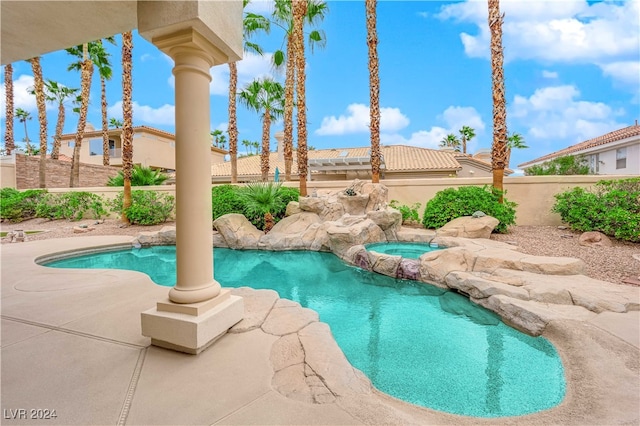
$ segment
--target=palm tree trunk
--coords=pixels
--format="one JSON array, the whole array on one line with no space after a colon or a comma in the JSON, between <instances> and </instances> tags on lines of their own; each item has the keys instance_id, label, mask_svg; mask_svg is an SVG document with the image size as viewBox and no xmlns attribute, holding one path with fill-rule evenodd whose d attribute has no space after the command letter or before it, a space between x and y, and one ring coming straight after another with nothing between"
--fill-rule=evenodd
<instances>
[{"instance_id":1,"label":"palm tree trunk","mask_svg":"<svg viewBox=\"0 0 640 426\"><path fill-rule=\"evenodd\" d=\"M236 102L237 80L237 66L235 62L228 63L230 72L229 95L229 104L228 108L229 114L229 123L228 127L229 141L229 148L231 167L231 183L237 183L237 156L238 140L237 117Z\"/></svg>"},{"instance_id":2,"label":"palm tree trunk","mask_svg":"<svg viewBox=\"0 0 640 426\"><path fill-rule=\"evenodd\" d=\"M86 123L92 74L93 74L93 63L88 57L82 62L81 76L81 96L82 102L81 106L72 159L70 181L70 187L79 187L79 160L82 141L84 136L84 132Z\"/></svg>"},{"instance_id":3,"label":"palm tree trunk","mask_svg":"<svg viewBox=\"0 0 640 426\"><path fill-rule=\"evenodd\" d=\"M123 100L122 104L123 110L122 153L122 158L124 182L123 204L122 221L128 224L129 221L124 212L132 204L131 193L131 178L133 166L133 134L132 97L132 33L129 31L122 34L123 41L122 52L122 70L123 74L122 78Z\"/></svg>"},{"instance_id":4,"label":"palm tree trunk","mask_svg":"<svg viewBox=\"0 0 640 426\"><path fill-rule=\"evenodd\" d=\"M307 0L293 0L294 30L294 54L296 65L297 82L296 86L297 94L297 123L298 145L297 156L298 154L298 169L300 185L300 196L307 196L307 176L308 170L306 117L305 80L306 79L305 68L304 38L303 27L304 20L307 10Z\"/></svg>"},{"instance_id":5,"label":"palm tree trunk","mask_svg":"<svg viewBox=\"0 0 640 426\"><path fill-rule=\"evenodd\" d=\"M466 154L467 150L467 141L465 136L463 134L462 141L462 150L463 154Z\"/></svg>"},{"instance_id":6,"label":"palm tree trunk","mask_svg":"<svg viewBox=\"0 0 640 426\"><path fill-rule=\"evenodd\" d=\"M102 122L103 144L103 166L110 166L109 138L108 133L107 108L106 87L105 78L101 76L100 78L101 86L101 102Z\"/></svg>"},{"instance_id":7,"label":"palm tree trunk","mask_svg":"<svg viewBox=\"0 0 640 426\"><path fill-rule=\"evenodd\" d=\"M503 181L507 150L506 104L505 98L502 41L502 23L503 17L500 13L499 4L499 0L488 0L488 17L491 40L490 46L491 50L492 84L493 110L493 129L492 162L493 187L500 191L503 191ZM504 199L501 194L500 203Z\"/></svg>"},{"instance_id":8,"label":"palm tree trunk","mask_svg":"<svg viewBox=\"0 0 640 426\"><path fill-rule=\"evenodd\" d=\"M7 64L5 67L5 93L6 101L5 124L6 125L5 132L5 149L6 155L10 155L15 148L13 127L14 119L14 105L13 82L13 71L12 64Z\"/></svg>"},{"instance_id":9,"label":"palm tree trunk","mask_svg":"<svg viewBox=\"0 0 640 426\"><path fill-rule=\"evenodd\" d=\"M285 165L285 181L291 181L291 169L293 161L293 113L295 77L295 64L294 49L293 32L287 36L287 58L285 80L285 95L284 118L284 127L283 150Z\"/></svg>"},{"instance_id":10,"label":"palm tree trunk","mask_svg":"<svg viewBox=\"0 0 640 426\"><path fill-rule=\"evenodd\" d=\"M261 167L262 181L267 183L268 179L269 169L270 141L270 121L271 123L270 109L266 107L263 122L262 143L261 158Z\"/></svg>"},{"instance_id":11,"label":"palm tree trunk","mask_svg":"<svg viewBox=\"0 0 640 426\"><path fill-rule=\"evenodd\" d=\"M56 133L55 133L53 146L51 154L51 159L58 160L59 156L59 152L61 143L61 137L63 129L65 117L65 108L63 102L59 103L58 119L56 125Z\"/></svg>"},{"instance_id":12,"label":"palm tree trunk","mask_svg":"<svg viewBox=\"0 0 640 426\"><path fill-rule=\"evenodd\" d=\"M372 182L379 183L380 177L381 154L380 151L380 129L379 82L379 72L377 48L378 40L376 26L376 0L365 0L367 33L368 57L368 61L370 85L370 123Z\"/></svg>"},{"instance_id":13,"label":"palm tree trunk","mask_svg":"<svg viewBox=\"0 0 640 426\"><path fill-rule=\"evenodd\" d=\"M30 59L34 76L34 85L40 129L40 147L39 178L39 188L46 188L46 163L47 141L47 122L43 75L39 56L34 58Z\"/></svg>"},{"instance_id":14,"label":"palm tree trunk","mask_svg":"<svg viewBox=\"0 0 640 426\"><path fill-rule=\"evenodd\" d=\"M24 123L25 133L25 139L27 155L31 155L32 150L28 136L27 129L27 117L25 117L24 120L20 120Z\"/></svg>"}]
</instances>

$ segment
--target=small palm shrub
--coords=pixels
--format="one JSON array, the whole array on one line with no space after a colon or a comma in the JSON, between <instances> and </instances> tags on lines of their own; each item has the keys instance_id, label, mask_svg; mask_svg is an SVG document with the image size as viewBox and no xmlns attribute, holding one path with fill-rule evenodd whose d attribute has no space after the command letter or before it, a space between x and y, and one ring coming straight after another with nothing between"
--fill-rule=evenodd
<instances>
[{"instance_id":1,"label":"small palm shrub","mask_svg":"<svg viewBox=\"0 0 640 426\"><path fill-rule=\"evenodd\" d=\"M132 170L131 183L132 186L143 186L162 185L167 180L169 176L156 170L138 165L134 165ZM124 175L121 169L116 176L109 178L107 185L112 187L119 186L124 186Z\"/></svg>"},{"instance_id":2,"label":"small palm shrub","mask_svg":"<svg viewBox=\"0 0 640 426\"><path fill-rule=\"evenodd\" d=\"M418 209L420 209L421 205L420 203L415 203L411 206L400 204L398 200L391 200L389 206L399 211L402 215L402 219L403 223L406 222L420 222L419 216Z\"/></svg>"},{"instance_id":3,"label":"small palm shrub","mask_svg":"<svg viewBox=\"0 0 640 426\"><path fill-rule=\"evenodd\" d=\"M440 191L426 204L422 222L425 227L431 229L440 228L448 222L456 218L464 216L471 216L475 211L480 211L499 220L499 223L494 230L499 233L506 233L508 226L515 224L515 208L518 204L505 200L499 204L500 192L491 187L463 186L457 189L450 188Z\"/></svg>"},{"instance_id":4,"label":"small palm shrub","mask_svg":"<svg viewBox=\"0 0 640 426\"><path fill-rule=\"evenodd\" d=\"M555 195L556 201L552 208L553 212L560 214L562 221L568 223L572 229L580 231L598 231L618 239L634 242L640 242L640 177L620 180L605 180L597 182L594 188L589 190L577 187L562 193Z\"/></svg>"},{"instance_id":5,"label":"small palm shrub","mask_svg":"<svg viewBox=\"0 0 640 426\"><path fill-rule=\"evenodd\" d=\"M248 184L239 191L240 198L244 205L245 215L251 222L260 224L261 226L256 225L259 229L263 229L266 234L275 224L273 214L279 212L285 209L286 205L279 194L281 187L281 183L267 182L254 182Z\"/></svg>"},{"instance_id":6,"label":"small palm shrub","mask_svg":"<svg viewBox=\"0 0 640 426\"><path fill-rule=\"evenodd\" d=\"M68 192L57 194L49 193L42 197L36 207L36 216L42 218L53 219L82 220L88 211L93 218L100 219L107 215L104 199L100 196L89 192Z\"/></svg>"},{"instance_id":7,"label":"small palm shrub","mask_svg":"<svg viewBox=\"0 0 640 426\"><path fill-rule=\"evenodd\" d=\"M12 222L19 222L37 217L36 212L38 204L48 191L44 190L28 190L21 192L11 188L4 188L0 193L0 219Z\"/></svg>"},{"instance_id":8,"label":"small palm shrub","mask_svg":"<svg viewBox=\"0 0 640 426\"><path fill-rule=\"evenodd\" d=\"M167 194L154 191L133 190L131 193L132 198L132 202L131 206L124 210L125 215L131 224L149 225L153 225L165 222L172 217L175 205L175 197ZM111 201L111 211L118 214L123 212L123 194L121 191L115 199Z\"/></svg>"}]
</instances>

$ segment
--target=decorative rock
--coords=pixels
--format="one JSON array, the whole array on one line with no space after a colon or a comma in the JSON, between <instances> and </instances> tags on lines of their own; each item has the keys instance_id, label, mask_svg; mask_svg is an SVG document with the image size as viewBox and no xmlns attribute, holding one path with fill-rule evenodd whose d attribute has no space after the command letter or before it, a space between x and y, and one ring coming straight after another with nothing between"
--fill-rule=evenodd
<instances>
[{"instance_id":1,"label":"decorative rock","mask_svg":"<svg viewBox=\"0 0 640 426\"><path fill-rule=\"evenodd\" d=\"M418 281L421 281L420 268L420 261L415 259L411 259L403 258L398 266L397 271L396 277L400 279L406 279Z\"/></svg>"},{"instance_id":2,"label":"decorative rock","mask_svg":"<svg viewBox=\"0 0 640 426\"><path fill-rule=\"evenodd\" d=\"M381 254L374 251L368 251L369 262L372 266L372 270L378 273L392 277L396 277L397 273L398 267L401 261L401 256L396 256L385 254Z\"/></svg>"},{"instance_id":3,"label":"decorative rock","mask_svg":"<svg viewBox=\"0 0 640 426\"><path fill-rule=\"evenodd\" d=\"M383 230L387 241L398 241L397 232L401 229L402 223L402 214L398 211L392 208L385 208L378 210L374 210L367 212L367 218L370 219Z\"/></svg>"},{"instance_id":4,"label":"decorative rock","mask_svg":"<svg viewBox=\"0 0 640 426\"><path fill-rule=\"evenodd\" d=\"M322 213L326 206L325 200L321 198L313 197L299 197L298 206L300 210L315 213L319 215Z\"/></svg>"},{"instance_id":5,"label":"decorative rock","mask_svg":"<svg viewBox=\"0 0 640 426\"><path fill-rule=\"evenodd\" d=\"M265 320L277 301L279 300L279 296L277 292L272 290L254 290L247 287L233 288L231 294L238 296L243 297L245 311L243 319L232 327L229 331L231 333L240 333L261 327Z\"/></svg>"},{"instance_id":6,"label":"decorative rock","mask_svg":"<svg viewBox=\"0 0 640 426\"><path fill-rule=\"evenodd\" d=\"M327 229L330 247L333 252L339 255L346 252L352 245L362 245L373 242L386 241L384 232L370 219L365 220L348 226L332 226Z\"/></svg>"},{"instance_id":7,"label":"decorative rock","mask_svg":"<svg viewBox=\"0 0 640 426\"><path fill-rule=\"evenodd\" d=\"M92 226L90 227L86 225L84 227L82 226L77 226L73 227L73 234L86 233L96 229ZM21 239L20 236L16 236L16 241L24 241L24 237L23 235Z\"/></svg>"},{"instance_id":8,"label":"decorative rock","mask_svg":"<svg viewBox=\"0 0 640 426\"><path fill-rule=\"evenodd\" d=\"M449 287L459 290L467 294L471 297L477 299L483 299L495 295L503 295L514 298L525 300L529 300L529 292L525 289L483 278L474 273L458 271L454 271L446 276L446 282Z\"/></svg>"},{"instance_id":9,"label":"decorative rock","mask_svg":"<svg viewBox=\"0 0 640 426\"><path fill-rule=\"evenodd\" d=\"M292 202L289 202L286 208L285 215L285 217L293 215L302 212L302 210L299 205L299 202L295 201L290 201Z\"/></svg>"},{"instance_id":10,"label":"decorative rock","mask_svg":"<svg viewBox=\"0 0 640 426\"><path fill-rule=\"evenodd\" d=\"M597 231L591 231L582 233L579 238L579 245L583 246L592 247L612 247L612 242L608 237L602 233Z\"/></svg>"},{"instance_id":11,"label":"decorative rock","mask_svg":"<svg viewBox=\"0 0 640 426\"><path fill-rule=\"evenodd\" d=\"M228 247L234 249L242 249L257 248L259 240L264 234L248 221L244 215L240 214L227 214L220 217L213 222L213 225L223 237L226 242Z\"/></svg>"},{"instance_id":12,"label":"decorative rock","mask_svg":"<svg viewBox=\"0 0 640 426\"><path fill-rule=\"evenodd\" d=\"M137 237L137 241L140 245L145 246L168 245L176 245L176 232L175 227L171 226L164 226L160 231L152 232L141 232Z\"/></svg>"},{"instance_id":13,"label":"decorative rock","mask_svg":"<svg viewBox=\"0 0 640 426\"><path fill-rule=\"evenodd\" d=\"M381 184L377 184L365 182L362 185L360 189L360 193L364 194L369 195L369 201L365 209L366 212L384 209L387 207L388 193L388 189L385 185Z\"/></svg>"},{"instance_id":14,"label":"decorative rock","mask_svg":"<svg viewBox=\"0 0 640 426\"><path fill-rule=\"evenodd\" d=\"M399 231L396 232L396 234L398 241L409 242L417 242L430 243L435 237L437 233L433 230L401 227Z\"/></svg>"},{"instance_id":15,"label":"decorative rock","mask_svg":"<svg viewBox=\"0 0 640 426\"><path fill-rule=\"evenodd\" d=\"M446 287L445 278L451 271L470 271L474 263L474 257L472 252L462 247L456 247L444 250L439 250L428 252L420 256L420 272L422 281L434 284L440 287Z\"/></svg>"},{"instance_id":16,"label":"decorative rock","mask_svg":"<svg viewBox=\"0 0 640 426\"><path fill-rule=\"evenodd\" d=\"M274 369L276 372L284 368L294 365L304 363L304 352L302 346L296 333L292 333L281 337L274 343L271 349L271 354L270 358Z\"/></svg>"},{"instance_id":17,"label":"decorative rock","mask_svg":"<svg viewBox=\"0 0 640 426\"><path fill-rule=\"evenodd\" d=\"M437 231L437 236L461 237L468 238L484 238L489 239L492 232L499 223L500 221L490 216L486 216L477 218L466 216L454 219L446 224Z\"/></svg>"},{"instance_id":18,"label":"decorative rock","mask_svg":"<svg viewBox=\"0 0 640 426\"><path fill-rule=\"evenodd\" d=\"M485 216L487 215L483 212L481 211L477 211L472 214L473 219L474 218L486 217Z\"/></svg>"},{"instance_id":19,"label":"decorative rock","mask_svg":"<svg viewBox=\"0 0 640 426\"><path fill-rule=\"evenodd\" d=\"M274 307L267 317L262 326L262 330L267 333L279 336L297 332L298 331L311 323L319 321L318 313L308 308L303 308L298 305L289 307Z\"/></svg>"},{"instance_id":20,"label":"decorative rock","mask_svg":"<svg viewBox=\"0 0 640 426\"><path fill-rule=\"evenodd\" d=\"M322 222L317 214L308 212L303 212L286 217L274 225L269 234L300 234L307 230L311 224Z\"/></svg>"},{"instance_id":21,"label":"decorative rock","mask_svg":"<svg viewBox=\"0 0 640 426\"><path fill-rule=\"evenodd\" d=\"M343 207L346 214L354 215L357 216L366 214L365 209L369 201L369 195L358 195L360 194L353 195L347 195L341 192L338 196L338 201Z\"/></svg>"}]
</instances>

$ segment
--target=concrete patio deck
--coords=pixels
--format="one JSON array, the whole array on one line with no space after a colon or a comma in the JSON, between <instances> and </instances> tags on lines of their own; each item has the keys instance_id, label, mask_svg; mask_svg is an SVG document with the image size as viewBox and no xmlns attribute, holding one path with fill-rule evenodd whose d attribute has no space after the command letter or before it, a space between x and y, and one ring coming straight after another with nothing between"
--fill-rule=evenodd
<instances>
[{"instance_id":1,"label":"concrete patio deck","mask_svg":"<svg viewBox=\"0 0 640 426\"><path fill-rule=\"evenodd\" d=\"M36 258L65 251L129 244L131 237L83 237L3 245L1 256L1 364L2 424L384 424L638 424L640 420L640 312L620 314L605 312L588 322L558 321L550 325L543 335L555 344L562 358L567 380L567 397L558 407L535 414L510 418L484 419L450 415L404 403L372 389L367 379L350 367L327 330L310 311L278 298L268 291L238 290L245 298L245 320L200 355L188 355L150 346L150 340L140 334L140 313L167 296L168 288L155 285L145 274L129 271L107 270L65 270L42 267L33 262ZM302 346L302 354L288 354L280 338L297 333ZM299 365L308 385L310 377L321 382L306 387L294 373L281 374ZM46 415L47 410L55 410L56 418L44 419L31 418ZM329 393L312 393L325 388Z\"/></svg>"}]
</instances>

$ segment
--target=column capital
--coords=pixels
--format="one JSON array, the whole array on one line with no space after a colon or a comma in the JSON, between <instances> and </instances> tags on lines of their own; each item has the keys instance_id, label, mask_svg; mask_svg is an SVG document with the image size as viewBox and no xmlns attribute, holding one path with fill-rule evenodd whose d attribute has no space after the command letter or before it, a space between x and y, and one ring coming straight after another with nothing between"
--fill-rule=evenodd
<instances>
[{"instance_id":1,"label":"column capital","mask_svg":"<svg viewBox=\"0 0 640 426\"><path fill-rule=\"evenodd\" d=\"M209 67L219 64L228 62L228 56L194 28L187 28L178 31L153 38L152 41L154 45L177 62L178 56L182 53L190 53L202 57L209 63Z\"/></svg>"}]
</instances>

